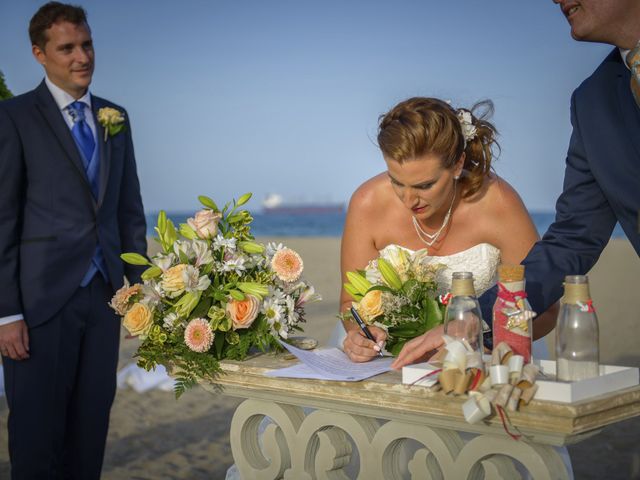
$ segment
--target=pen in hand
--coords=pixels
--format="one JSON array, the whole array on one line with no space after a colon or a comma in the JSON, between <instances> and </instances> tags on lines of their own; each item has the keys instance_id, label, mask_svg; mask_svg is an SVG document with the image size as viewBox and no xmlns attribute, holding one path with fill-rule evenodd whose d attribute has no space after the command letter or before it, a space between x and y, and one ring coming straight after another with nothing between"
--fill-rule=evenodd
<instances>
[{"instance_id":1,"label":"pen in hand","mask_svg":"<svg viewBox=\"0 0 640 480\"><path fill-rule=\"evenodd\" d=\"M375 339L360 316L355 308L351 306L350 312L351 310L352 315L359 326L367 338L376 343ZM381 350L377 352L379 356L384 356Z\"/></svg>"}]
</instances>

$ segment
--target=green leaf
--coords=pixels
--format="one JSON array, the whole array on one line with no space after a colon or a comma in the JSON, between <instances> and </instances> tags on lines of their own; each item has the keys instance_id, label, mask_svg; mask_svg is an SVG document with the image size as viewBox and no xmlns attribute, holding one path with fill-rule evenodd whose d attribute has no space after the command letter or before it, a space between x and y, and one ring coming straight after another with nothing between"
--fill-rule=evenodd
<instances>
[{"instance_id":1,"label":"green leaf","mask_svg":"<svg viewBox=\"0 0 640 480\"><path fill-rule=\"evenodd\" d=\"M344 283L343 286L345 290L355 301L359 301L362 299L362 295L359 292L352 284L348 283Z\"/></svg>"},{"instance_id":2,"label":"green leaf","mask_svg":"<svg viewBox=\"0 0 640 480\"><path fill-rule=\"evenodd\" d=\"M225 340L225 336L223 335L216 334L214 338L214 346L217 359L218 358L222 358L223 351Z\"/></svg>"},{"instance_id":3,"label":"green leaf","mask_svg":"<svg viewBox=\"0 0 640 480\"><path fill-rule=\"evenodd\" d=\"M225 339L228 344L232 345L236 345L240 341L240 337L238 333L234 331L228 331L225 335Z\"/></svg>"},{"instance_id":4,"label":"green leaf","mask_svg":"<svg viewBox=\"0 0 640 480\"><path fill-rule=\"evenodd\" d=\"M205 297L200 299L201 300L193 310L191 313L191 318L206 318L212 303L212 297Z\"/></svg>"},{"instance_id":5,"label":"green leaf","mask_svg":"<svg viewBox=\"0 0 640 480\"><path fill-rule=\"evenodd\" d=\"M124 253L120 255L120 258L128 264L145 266L143 265L152 265L147 258L137 253Z\"/></svg>"},{"instance_id":6,"label":"green leaf","mask_svg":"<svg viewBox=\"0 0 640 480\"><path fill-rule=\"evenodd\" d=\"M243 220L244 220L244 215L241 213L235 213L237 214L230 215L227 219L227 221L231 224L237 223Z\"/></svg>"},{"instance_id":7,"label":"green leaf","mask_svg":"<svg viewBox=\"0 0 640 480\"><path fill-rule=\"evenodd\" d=\"M238 282L237 287L244 293L256 296L260 299L268 295L269 291L267 286L265 285L254 282Z\"/></svg>"},{"instance_id":8,"label":"green leaf","mask_svg":"<svg viewBox=\"0 0 640 480\"><path fill-rule=\"evenodd\" d=\"M353 272L347 272L346 274L347 278L351 284L357 291L361 295L365 295L372 285L365 277L357 273Z\"/></svg>"},{"instance_id":9,"label":"green leaf","mask_svg":"<svg viewBox=\"0 0 640 480\"><path fill-rule=\"evenodd\" d=\"M194 230L187 224L180 224L179 228L180 234L184 237L192 240L198 238L198 236Z\"/></svg>"},{"instance_id":10,"label":"green leaf","mask_svg":"<svg viewBox=\"0 0 640 480\"><path fill-rule=\"evenodd\" d=\"M219 210L215 202L210 198L206 196L202 195L197 197L199 198L198 199L202 205L211 209L215 212L219 211Z\"/></svg>"},{"instance_id":11,"label":"green leaf","mask_svg":"<svg viewBox=\"0 0 640 480\"><path fill-rule=\"evenodd\" d=\"M157 230L160 235L163 235L166 229L167 221L166 212L163 210L161 210L158 215L157 224Z\"/></svg>"},{"instance_id":12,"label":"green leaf","mask_svg":"<svg viewBox=\"0 0 640 480\"><path fill-rule=\"evenodd\" d=\"M440 325L443 321L443 315L436 299L430 298L426 298L423 304L426 311L426 330L429 330L434 327Z\"/></svg>"},{"instance_id":13,"label":"green leaf","mask_svg":"<svg viewBox=\"0 0 640 480\"><path fill-rule=\"evenodd\" d=\"M147 269L141 274L141 278L144 280L149 280L153 278L155 278L162 274L162 270L158 267L156 266L152 266Z\"/></svg>"},{"instance_id":14,"label":"green leaf","mask_svg":"<svg viewBox=\"0 0 640 480\"><path fill-rule=\"evenodd\" d=\"M393 268L386 260L382 258L378 258L378 268L388 286L396 290L400 290L402 287L402 283L397 273Z\"/></svg>"},{"instance_id":15,"label":"green leaf","mask_svg":"<svg viewBox=\"0 0 640 480\"><path fill-rule=\"evenodd\" d=\"M238 290L233 289L228 291L231 297L238 301L242 301L245 300L245 296L242 292Z\"/></svg>"},{"instance_id":16,"label":"green leaf","mask_svg":"<svg viewBox=\"0 0 640 480\"><path fill-rule=\"evenodd\" d=\"M238 243L238 244L241 249L247 253L254 254L262 253L265 251L265 247L259 243L247 241L242 241Z\"/></svg>"},{"instance_id":17,"label":"green leaf","mask_svg":"<svg viewBox=\"0 0 640 480\"><path fill-rule=\"evenodd\" d=\"M251 192L247 192L249 193L246 193L239 198L236 204L237 206L241 206L248 202L251 197L252 197L252 193Z\"/></svg>"}]
</instances>

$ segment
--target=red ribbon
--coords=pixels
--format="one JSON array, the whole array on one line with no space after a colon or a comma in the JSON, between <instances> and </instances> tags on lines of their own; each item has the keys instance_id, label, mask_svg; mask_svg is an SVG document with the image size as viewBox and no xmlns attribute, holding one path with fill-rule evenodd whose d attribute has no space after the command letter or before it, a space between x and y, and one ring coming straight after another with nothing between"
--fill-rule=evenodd
<instances>
[{"instance_id":1,"label":"red ribbon","mask_svg":"<svg viewBox=\"0 0 640 480\"><path fill-rule=\"evenodd\" d=\"M437 369L435 370L430 372L418 378L418 379L408 385L413 385L422 380L430 376L441 372L443 370L441 369Z\"/></svg>"},{"instance_id":2,"label":"red ribbon","mask_svg":"<svg viewBox=\"0 0 640 480\"><path fill-rule=\"evenodd\" d=\"M587 312L588 313L595 313L595 308L594 308L592 299L590 299L585 302L580 304L580 306L582 310ZM583 308L586 307L586 309Z\"/></svg>"},{"instance_id":3,"label":"red ribbon","mask_svg":"<svg viewBox=\"0 0 640 480\"><path fill-rule=\"evenodd\" d=\"M513 292L507 289L503 284L499 282L498 285L498 298L507 301L514 303L517 303L517 300L526 298L528 296L524 290L518 291Z\"/></svg>"},{"instance_id":4,"label":"red ribbon","mask_svg":"<svg viewBox=\"0 0 640 480\"><path fill-rule=\"evenodd\" d=\"M447 294L439 296L439 299L442 304L446 306L450 301L452 297L452 295L451 293L447 293Z\"/></svg>"},{"instance_id":5,"label":"red ribbon","mask_svg":"<svg viewBox=\"0 0 640 480\"><path fill-rule=\"evenodd\" d=\"M499 414L505 431L511 438L515 440L519 440L522 436L521 434L514 434L509 431L506 420L508 418L505 411L504 410L500 405L496 405L496 410L497 410Z\"/></svg>"}]
</instances>

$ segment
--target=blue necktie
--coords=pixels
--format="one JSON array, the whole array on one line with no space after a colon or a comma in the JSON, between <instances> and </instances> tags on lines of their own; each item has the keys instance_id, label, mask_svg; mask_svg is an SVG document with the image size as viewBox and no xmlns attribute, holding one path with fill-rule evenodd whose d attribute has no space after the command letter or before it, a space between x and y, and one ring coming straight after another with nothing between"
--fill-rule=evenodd
<instances>
[{"instance_id":1,"label":"blue necktie","mask_svg":"<svg viewBox=\"0 0 640 480\"><path fill-rule=\"evenodd\" d=\"M86 120L85 115L85 108L86 104L82 102L76 101L67 106L73 121L73 125L71 131L75 141L80 150L83 163L90 185L93 196L97 201L98 195L98 182L99 172L98 168L99 160L96 154L94 159L95 143L93 133ZM81 287L86 287L97 272L100 272L106 281L108 279L106 263L100 244L98 244L95 251L89 268L81 282Z\"/></svg>"},{"instance_id":2,"label":"blue necktie","mask_svg":"<svg viewBox=\"0 0 640 480\"><path fill-rule=\"evenodd\" d=\"M85 118L85 108L86 104L82 102L76 101L67 106L73 121L73 126L71 131L75 141L82 153L83 164L89 181L94 198L98 199L98 162L96 158L94 162L95 140L93 134Z\"/></svg>"}]
</instances>

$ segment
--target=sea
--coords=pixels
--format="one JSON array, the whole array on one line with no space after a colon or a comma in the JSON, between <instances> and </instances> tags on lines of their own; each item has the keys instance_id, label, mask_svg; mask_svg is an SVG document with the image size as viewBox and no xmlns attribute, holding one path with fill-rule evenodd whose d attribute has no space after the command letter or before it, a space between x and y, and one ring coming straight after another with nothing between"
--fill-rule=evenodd
<instances>
[{"instance_id":1,"label":"sea","mask_svg":"<svg viewBox=\"0 0 640 480\"><path fill-rule=\"evenodd\" d=\"M253 235L263 237L277 236L304 237L341 237L346 213L291 214L251 212L254 219L251 229ZM529 212L540 235L544 234L555 218L555 212ZM187 218L192 217L194 212L167 212L167 216L171 219L176 226L182 223L186 223ZM147 213L147 220L148 236L155 236L154 226L157 220L157 213ZM624 238L625 234L618 223L613 232L613 238Z\"/></svg>"}]
</instances>

